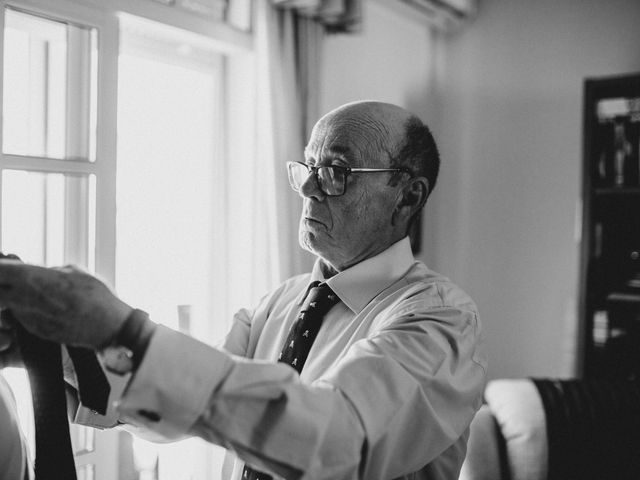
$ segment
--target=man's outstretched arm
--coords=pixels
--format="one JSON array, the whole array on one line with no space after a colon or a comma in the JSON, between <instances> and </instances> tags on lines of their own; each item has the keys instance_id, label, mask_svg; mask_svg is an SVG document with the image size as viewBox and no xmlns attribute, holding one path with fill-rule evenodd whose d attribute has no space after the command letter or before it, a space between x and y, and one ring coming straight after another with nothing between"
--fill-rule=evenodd
<instances>
[{"instance_id":1,"label":"man's outstretched arm","mask_svg":"<svg viewBox=\"0 0 640 480\"><path fill-rule=\"evenodd\" d=\"M142 361L122 399L119 410L124 420L151 430L169 439L192 433L229 448L258 467L291 478L352 478L359 470L367 479L392 478L417 470L450 446L463 434L479 404L485 375L483 367L474 360L477 328L474 312L429 306L389 321L389 327L372 337L356 342L341 362L312 384L302 384L296 372L286 365L248 360L230 355L158 325ZM27 314L28 327L36 334L53 336L57 341L101 347L112 342L132 310L122 309L112 293L92 276L72 270L49 270L38 267L0 264L0 302ZM87 287L91 300L97 304L94 310L87 308L86 297L73 293ZM42 282L47 283L46 294L59 297L55 302L41 295ZM20 276L7 279L7 272L19 270ZM96 325L106 332L95 333Z\"/></svg>"}]
</instances>

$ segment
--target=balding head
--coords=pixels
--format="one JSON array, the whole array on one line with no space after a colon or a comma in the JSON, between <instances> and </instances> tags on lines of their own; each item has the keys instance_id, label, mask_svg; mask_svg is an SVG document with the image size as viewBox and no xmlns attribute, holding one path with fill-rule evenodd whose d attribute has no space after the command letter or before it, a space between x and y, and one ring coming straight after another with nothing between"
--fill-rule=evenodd
<instances>
[{"instance_id":1,"label":"balding head","mask_svg":"<svg viewBox=\"0 0 640 480\"><path fill-rule=\"evenodd\" d=\"M303 247L322 257L338 271L379 253L406 235L409 224L423 206L433 183L424 175L425 169L422 164L428 161L429 155L422 155L426 145L437 158L437 150L428 130L417 117L400 107L383 102L364 101L344 105L323 116L315 126L305 152L306 164L313 167L326 166L342 167L340 171L324 172L324 176L346 176L344 193L338 196L322 188L315 175L310 175L298 189L305 200L300 227L300 242ZM396 169L393 171L370 171L370 169Z\"/></svg>"},{"instance_id":2,"label":"balding head","mask_svg":"<svg viewBox=\"0 0 640 480\"><path fill-rule=\"evenodd\" d=\"M400 107L387 103L368 101L361 101L347 104L337 108L324 116L319 120L314 129L324 129L328 127L344 129L359 137L363 140L362 145L366 152L368 157L383 160L384 154L392 158L393 152L397 150L403 142L405 131L404 126L413 115Z\"/></svg>"},{"instance_id":3,"label":"balding head","mask_svg":"<svg viewBox=\"0 0 640 480\"><path fill-rule=\"evenodd\" d=\"M316 128L324 128L327 123L344 126L346 128L352 127L366 142L365 147L369 158L381 159L385 166L409 168L415 176L424 176L428 182L428 196L433 190L438 176L440 163L439 154L435 141L429 129L417 116L401 107L388 103L372 101L359 101L340 106L323 116L316 124ZM384 162L386 156L388 163Z\"/></svg>"}]
</instances>

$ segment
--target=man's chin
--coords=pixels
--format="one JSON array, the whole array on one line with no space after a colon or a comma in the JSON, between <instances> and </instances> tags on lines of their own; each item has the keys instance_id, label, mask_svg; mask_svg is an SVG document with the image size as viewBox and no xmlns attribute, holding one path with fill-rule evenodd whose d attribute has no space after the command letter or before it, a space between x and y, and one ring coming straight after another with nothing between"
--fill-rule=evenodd
<instances>
[{"instance_id":1,"label":"man's chin","mask_svg":"<svg viewBox=\"0 0 640 480\"><path fill-rule=\"evenodd\" d=\"M299 231L299 243L302 248L317 256L321 256L322 248L322 243L318 237L316 233L305 230Z\"/></svg>"}]
</instances>

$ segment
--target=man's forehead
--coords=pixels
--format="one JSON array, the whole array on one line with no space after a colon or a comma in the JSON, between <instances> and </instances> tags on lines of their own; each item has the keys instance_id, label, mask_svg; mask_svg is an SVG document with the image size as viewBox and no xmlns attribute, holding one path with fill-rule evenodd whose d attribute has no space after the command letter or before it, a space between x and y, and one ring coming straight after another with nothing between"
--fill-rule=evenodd
<instances>
[{"instance_id":1,"label":"man's forehead","mask_svg":"<svg viewBox=\"0 0 640 480\"><path fill-rule=\"evenodd\" d=\"M339 157L347 159L351 159L361 153L357 147L343 142L341 143L334 141L323 142L322 139L315 139L312 137L304 152L307 158L325 157L329 156L334 157Z\"/></svg>"},{"instance_id":2,"label":"man's forehead","mask_svg":"<svg viewBox=\"0 0 640 480\"><path fill-rule=\"evenodd\" d=\"M344 122L343 119L328 118L323 118L315 126L305 150L305 156L308 158L313 158L318 160L329 157L335 157L342 158L349 161L357 161L358 157L370 156L376 143L373 132L369 131L369 126L356 122Z\"/></svg>"}]
</instances>

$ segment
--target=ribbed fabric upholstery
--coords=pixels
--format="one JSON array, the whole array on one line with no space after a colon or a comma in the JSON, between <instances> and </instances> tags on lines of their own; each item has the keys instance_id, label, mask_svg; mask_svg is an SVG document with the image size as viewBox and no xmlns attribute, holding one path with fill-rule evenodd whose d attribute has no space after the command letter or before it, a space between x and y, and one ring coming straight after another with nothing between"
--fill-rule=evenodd
<instances>
[{"instance_id":1,"label":"ribbed fabric upholstery","mask_svg":"<svg viewBox=\"0 0 640 480\"><path fill-rule=\"evenodd\" d=\"M533 379L543 402L546 419L549 458L548 463L548 480L599 480L608 479L623 480L640 479L640 390L638 382L630 381Z\"/></svg>"}]
</instances>

